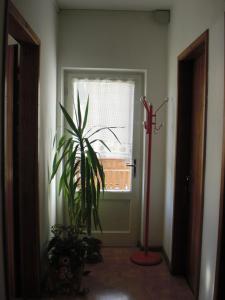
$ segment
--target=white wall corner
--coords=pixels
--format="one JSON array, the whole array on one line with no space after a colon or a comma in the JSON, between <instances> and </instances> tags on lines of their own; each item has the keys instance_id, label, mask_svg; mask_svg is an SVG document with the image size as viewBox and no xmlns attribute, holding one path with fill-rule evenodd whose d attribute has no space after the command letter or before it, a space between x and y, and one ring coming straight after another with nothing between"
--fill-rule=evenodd
<instances>
[{"instance_id":1,"label":"white wall corner","mask_svg":"<svg viewBox=\"0 0 225 300\"><path fill-rule=\"evenodd\" d=\"M54 7L57 13L59 13L60 9L58 3L58 1L56 0L51 0Z\"/></svg>"}]
</instances>

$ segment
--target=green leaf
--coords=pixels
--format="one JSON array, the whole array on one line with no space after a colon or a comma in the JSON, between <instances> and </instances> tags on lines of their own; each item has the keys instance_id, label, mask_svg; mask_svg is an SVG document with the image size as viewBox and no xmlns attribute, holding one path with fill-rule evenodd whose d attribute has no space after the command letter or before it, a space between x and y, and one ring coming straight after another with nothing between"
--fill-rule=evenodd
<instances>
[{"instance_id":1,"label":"green leaf","mask_svg":"<svg viewBox=\"0 0 225 300\"><path fill-rule=\"evenodd\" d=\"M81 130L82 122L81 110L80 105L80 101L79 92L77 95L77 102L78 116L78 125L80 130Z\"/></svg>"},{"instance_id":2,"label":"green leaf","mask_svg":"<svg viewBox=\"0 0 225 300\"><path fill-rule=\"evenodd\" d=\"M100 230L102 233L102 228L101 223L98 212L97 210L94 210L93 213L95 221L95 223L97 223Z\"/></svg>"},{"instance_id":3,"label":"green leaf","mask_svg":"<svg viewBox=\"0 0 225 300\"><path fill-rule=\"evenodd\" d=\"M124 128L122 127L103 127L98 129L89 136L86 138L89 139L93 136L99 132L103 131L104 130L109 130L120 144L121 144L120 140L118 138L115 133L114 133L112 129L120 128Z\"/></svg>"},{"instance_id":4,"label":"green leaf","mask_svg":"<svg viewBox=\"0 0 225 300\"><path fill-rule=\"evenodd\" d=\"M121 144L120 140L118 138L111 128L110 127L106 128L111 132L118 142Z\"/></svg>"},{"instance_id":5,"label":"green leaf","mask_svg":"<svg viewBox=\"0 0 225 300\"><path fill-rule=\"evenodd\" d=\"M64 144L65 144L66 140L66 136L64 134L60 139L58 143L57 150L59 151Z\"/></svg>"},{"instance_id":6,"label":"green leaf","mask_svg":"<svg viewBox=\"0 0 225 300\"><path fill-rule=\"evenodd\" d=\"M101 188L99 180L97 178L97 198L96 196L97 202L97 208L99 208L100 193ZM103 186L102 188L103 190L103 194L104 192L104 190L105 186Z\"/></svg>"},{"instance_id":7,"label":"green leaf","mask_svg":"<svg viewBox=\"0 0 225 300\"><path fill-rule=\"evenodd\" d=\"M63 172L60 178L59 187L59 195L63 189L64 196L66 191L68 193L69 186L68 183L68 179L67 181L69 174L69 170L66 168L64 168Z\"/></svg>"},{"instance_id":8,"label":"green leaf","mask_svg":"<svg viewBox=\"0 0 225 300\"><path fill-rule=\"evenodd\" d=\"M78 147L78 145L77 144L73 151L73 142L71 138L71 141L70 146L65 156L65 160L64 169L60 179L59 188L59 195L62 189L66 190L65 189L65 186L69 191L69 187L68 180L70 175L72 171L71 169L73 165L73 161L77 160L76 159L76 155Z\"/></svg>"},{"instance_id":9,"label":"green leaf","mask_svg":"<svg viewBox=\"0 0 225 300\"><path fill-rule=\"evenodd\" d=\"M78 128L78 119L77 112L75 104L75 99L73 99L73 105L76 119L77 126ZM78 90L77 93L78 95Z\"/></svg>"},{"instance_id":10,"label":"green leaf","mask_svg":"<svg viewBox=\"0 0 225 300\"><path fill-rule=\"evenodd\" d=\"M65 185L64 180L64 174L66 171L66 170L65 168L60 178L59 183L58 194L60 195L61 192Z\"/></svg>"},{"instance_id":11,"label":"green leaf","mask_svg":"<svg viewBox=\"0 0 225 300\"><path fill-rule=\"evenodd\" d=\"M92 166L96 176L98 175L97 165L97 161L98 159L95 152L94 151L89 142L86 138L85 141L88 149L87 154L88 157Z\"/></svg>"},{"instance_id":12,"label":"green leaf","mask_svg":"<svg viewBox=\"0 0 225 300\"><path fill-rule=\"evenodd\" d=\"M57 157L58 153L56 152L54 156L52 170L52 174L54 174L58 171L56 169L57 163ZM50 183L51 181L54 176L52 175L51 174Z\"/></svg>"},{"instance_id":13,"label":"green leaf","mask_svg":"<svg viewBox=\"0 0 225 300\"><path fill-rule=\"evenodd\" d=\"M86 126L87 122L88 113L89 107L89 95L88 97L87 104L86 105L84 119L82 129L82 134Z\"/></svg>"},{"instance_id":14,"label":"green leaf","mask_svg":"<svg viewBox=\"0 0 225 300\"><path fill-rule=\"evenodd\" d=\"M74 156L76 156L77 163L78 162L80 162L80 159L78 158L76 154L77 154L78 149L79 145L77 145L74 150L75 151L71 151L68 155L68 157L65 162L64 167L65 169L68 165L71 166L72 158Z\"/></svg>"},{"instance_id":15,"label":"green leaf","mask_svg":"<svg viewBox=\"0 0 225 300\"><path fill-rule=\"evenodd\" d=\"M109 148L103 140L99 139L96 139L92 141L91 140L90 144L93 144L98 141L103 144L103 146L107 148L107 150L109 150L111 152L110 148Z\"/></svg>"},{"instance_id":16,"label":"green leaf","mask_svg":"<svg viewBox=\"0 0 225 300\"><path fill-rule=\"evenodd\" d=\"M57 134L54 135L53 144L53 148L55 146Z\"/></svg>"},{"instance_id":17,"label":"green leaf","mask_svg":"<svg viewBox=\"0 0 225 300\"><path fill-rule=\"evenodd\" d=\"M55 161L54 160L53 167L53 171L51 175L50 181L52 181L52 180L56 174L58 170L59 166L64 158L64 155L68 153L68 151L64 153L57 162Z\"/></svg>"},{"instance_id":18,"label":"green leaf","mask_svg":"<svg viewBox=\"0 0 225 300\"><path fill-rule=\"evenodd\" d=\"M86 175L85 168L85 156L83 144L81 144L81 163L80 167L81 179L81 195L82 207L82 211L86 210L85 209L85 201L86 197L85 182Z\"/></svg>"},{"instance_id":19,"label":"green leaf","mask_svg":"<svg viewBox=\"0 0 225 300\"><path fill-rule=\"evenodd\" d=\"M93 168L95 171L96 177L99 173L99 175L101 179L102 186L105 187L105 177L104 173L103 168L100 163L95 152L89 142L88 139L85 139L85 141L87 145L90 156L91 163L93 167ZM97 167L98 173L97 175L96 169Z\"/></svg>"},{"instance_id":20,"label":"green leaf","mask_svg":"<svg viewBox=\"0 0 225 300\"><path fill-rule=\"evenodd\" d=\"M76 133L75 133L71 130L67 128L66 127L66 131L70 133L72 135L76 137L77 137Z\"/></svg>"},{"instance_id":21,"label":"green leaf","mask_svg":"<svg viewBox=\"0 0 225 300\"><path fill-rule=\"evenodd\" d=\"M59 167L59 166L64 158L65 158L69 151L67 151L68 148L73 142L71 137L69 140L68 138L66 145L62 154L60 158L57 161L58 153L59 152L56 152L53 163L53 168L51 176L50 181L53 179L56 174ZM61 143L62 145L62 139L60 139Z\"/></svg>"},{"instance_id":22,"label":"green leaf","mask_svg":"<svg viewBox=\"0 0 225 300\"><path fill-rule=\"evenodd\" d=\"M87 158L86 159L86 164L85 162L86 172L86 207L87 211L86 214L87 230L87 234L90 235L91 233L92 214L92 202L93 200L91 192L91 167Z\"/></svg>"},{"instance_id":23,"label":"green leaf","mask_svg":"<svg viewBox=\"0 0 225 300\"><path fill-rule=\"evenodd\" d=\"M88 140L89 138L90 140L90 136L91 137L97 133L104 130L108 129L109 127L103 127L99 128L92 133L90 133L92 134L87 137L86 136L93 128L89 129L85 136ZM119 128L117 127L110 127L112 129Z\"/></svg>"},{"instance_id":24,"label":"green leaf","mask_svg":"<svg viewBox=\"0 0 225 300\"><path fill-rule=\"evenodd\" d=\"M97 195L95 185L95 176L93 172L91 171L90 173L91 185L92 201L94 208L95 208L97 207L96 198Z\"/></svg>"},{"instance_id":25,"label":"green leaf","mask_svg":"<svg viewBox=\"0 0 225 300\"><path fill-rule=\"evenodd\" d=\"M78 130L75 124L70 116L64 107L60 104L60 106L62 110L66 120L69 125L74 132L79 137L80 135Z\"/></svg>"}]
</instances>

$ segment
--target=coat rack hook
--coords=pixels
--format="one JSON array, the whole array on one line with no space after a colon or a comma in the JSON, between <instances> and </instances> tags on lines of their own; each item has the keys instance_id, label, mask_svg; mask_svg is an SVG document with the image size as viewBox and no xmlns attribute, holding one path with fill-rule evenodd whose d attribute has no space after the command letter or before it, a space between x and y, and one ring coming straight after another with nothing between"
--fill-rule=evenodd
<instances>
[{"instance_id":1,"label":"coat rack hook","mask_svg":"<svg viewBox=\"0 0 225 300\"><path fill-rule=\"evenodd\" d=\"M157 109L156 108L155 115L169 100L169 99L167 96L162 103L161 103Z\"/></svg>"}]
</instances>

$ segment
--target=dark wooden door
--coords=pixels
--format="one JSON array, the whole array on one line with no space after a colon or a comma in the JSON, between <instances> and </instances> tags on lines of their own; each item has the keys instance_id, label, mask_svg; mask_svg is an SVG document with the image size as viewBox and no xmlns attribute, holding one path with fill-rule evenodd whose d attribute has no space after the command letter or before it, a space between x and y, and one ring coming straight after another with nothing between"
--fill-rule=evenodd
<instances>
[{"instance_id":1,"label":"dark wooden door","mask_svg":"<svg viewBox=\"0 0 225 300\"><path fill-rule=\"evenodd\" d=\"M219 279L218 285L218 289L217 300L221 300L225 299L225 289L224 285L225 271L225 212L223 207L223 216L222 231L220 236L221 238L221 248L219 264L219 268L218 281Z\"/></svg>"},{"instance_id":2,"label":"dark wooden door","mask_svg":"<svg viewBox=\"0 0 225 300\"><path fill-rule=\"evenodd\" d=\"M192 64L192 74L190 73L192 80L192 96L190 100L191 109L190 124L190 153L189 172L187 172L187 180L189 196L188 199L188 215L187 242L187 251L186 274L189 283L193 291L197 292L198 272L199 250L201 247L201 229L202 203L203 177L203 172L202 165L203 167L204 139L204 124L205 90L205 58L204 53L200 52L198 56L193 59L190 63Z\"/></svg>"},{"instance_id":3,"label":"dark wooden door","mask_svg":"<svg viewBox=\"0 0 225 300\"><path fill-rule=\"evenodd\" d=\"M220 206L220 213L218 233L218 238L217 261L215 281L214 296L214 300L216 300L225 299L225 284L224 286L225 278L225 105L224 106L223 127L223 143L222 156L221 179L221 183ZM225 104L225 76L224 78L224 104ZM224 38L225 36L225 14L224 16ZM224 71L225 69L225 58L224 60ZM225 57L225 51L224 53L224 59Z\"/></svg>"},{"instance_id":4,"label":"dark wooden door","mask_svg":"<svg viewBox=\"0 0 225 300\"><path fill-rule=\"evenodd\" d=\"M33 31L18 11L10 0L8 8L7 34L11 36L17 43L19 47L19 70L17 75L17 65L14 59L9 57L6 68L8 72L6 79L6 83L10 83L6 91L10 97L9 108L5 109L4 119L6 119L5 125L6 129L4 133L5 144L8 145L9 151L5 149L5 164L8 174L4 174L8 177L5 187L8 188L8 195L3 195L6 201L4 218L7 240L6 258L8 263L6 268L8 281L7 288L11 298L19 297L29 299L40 295L40 247L39 224L38 165L38 122L39 66L40 40ZM18 89L14 86L18 77ZM11 55L16 59L17 55ZM7 78L10 74L11 78Z\"/></svg>"},{"instance_id":5,"label":"dark wooden door","mask_svg":"<svg viewBox=\"0 0 225 300\"><path fill-rule=\"evenodd\" d=\"M176 164L174 211L173 236L171 269L173 273L185 276L196 299L198 298L200 271L203 215L204 195L205 136L206 128L207 79L208 49L208 31L203 34L182 53L178 58L178 96L177 129Z\"/></svg>"},{"instance_id":6,"label":"dark wooden door","mask_svg":"<svg viewBox=\"0 0 225 300\"><path fill-rule=\"evenodd\" d=\"M17 226L16 221L16 182L14 179L16 175L14 164L16 160L15 155L15 124L15 118L14 118L16 109L17 81L18 59L18 45L12 45L7 47L6 83L6 121L5 132L6 140L5 155L6 159L5 162L6 184L5 190L6 192L5 211L6 225L7 249L7 257L8 281L10 288L11 286L10 292L12 296L16 295L17 285L16 280L17 276L18 264L17 256L19 249L18 245L16 245L17 234L16 229Z\"/></svg>"}]
</instances>

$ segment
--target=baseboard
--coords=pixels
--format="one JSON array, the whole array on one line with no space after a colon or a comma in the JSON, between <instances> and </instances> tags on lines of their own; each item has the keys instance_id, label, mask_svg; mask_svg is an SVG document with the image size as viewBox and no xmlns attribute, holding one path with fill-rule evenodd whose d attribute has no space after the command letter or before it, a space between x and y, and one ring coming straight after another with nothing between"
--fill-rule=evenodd
<instances>
[{"instance_id":1,"label":"baseboard","mask_svg":"<svg viewBox=\"0 0 225 300\"><path fill-rule=\"evenodd\" d=\"M156 246L158 245L154 246L149 246L148 249L149 251L156 252L162 252L163 248L162 246ZM138 241L137 246L140 250L144 250L146 248L139 242Z\"/></svg>"},{"instance_id":2,"label":"baseboard","mask_svg":"<svg viewBox=\"0 0 225 300\"><path fill-rule=\"evenodd\" d=\"M150 246L149 249L150 251L155 252L162 252L162 246Z\"/></svg>"},{"instance_id":3,"label":"baseboard","mask_svg":"<svg viewBox=\"0 0 225 300\"><path fill-rule=\"evenodd\" d=\"M172 267L170 261L166 252L163 246L162 249L162 254L165 261L171 274L174 273L172 271Z\"/></svg>"}]
</instances>

